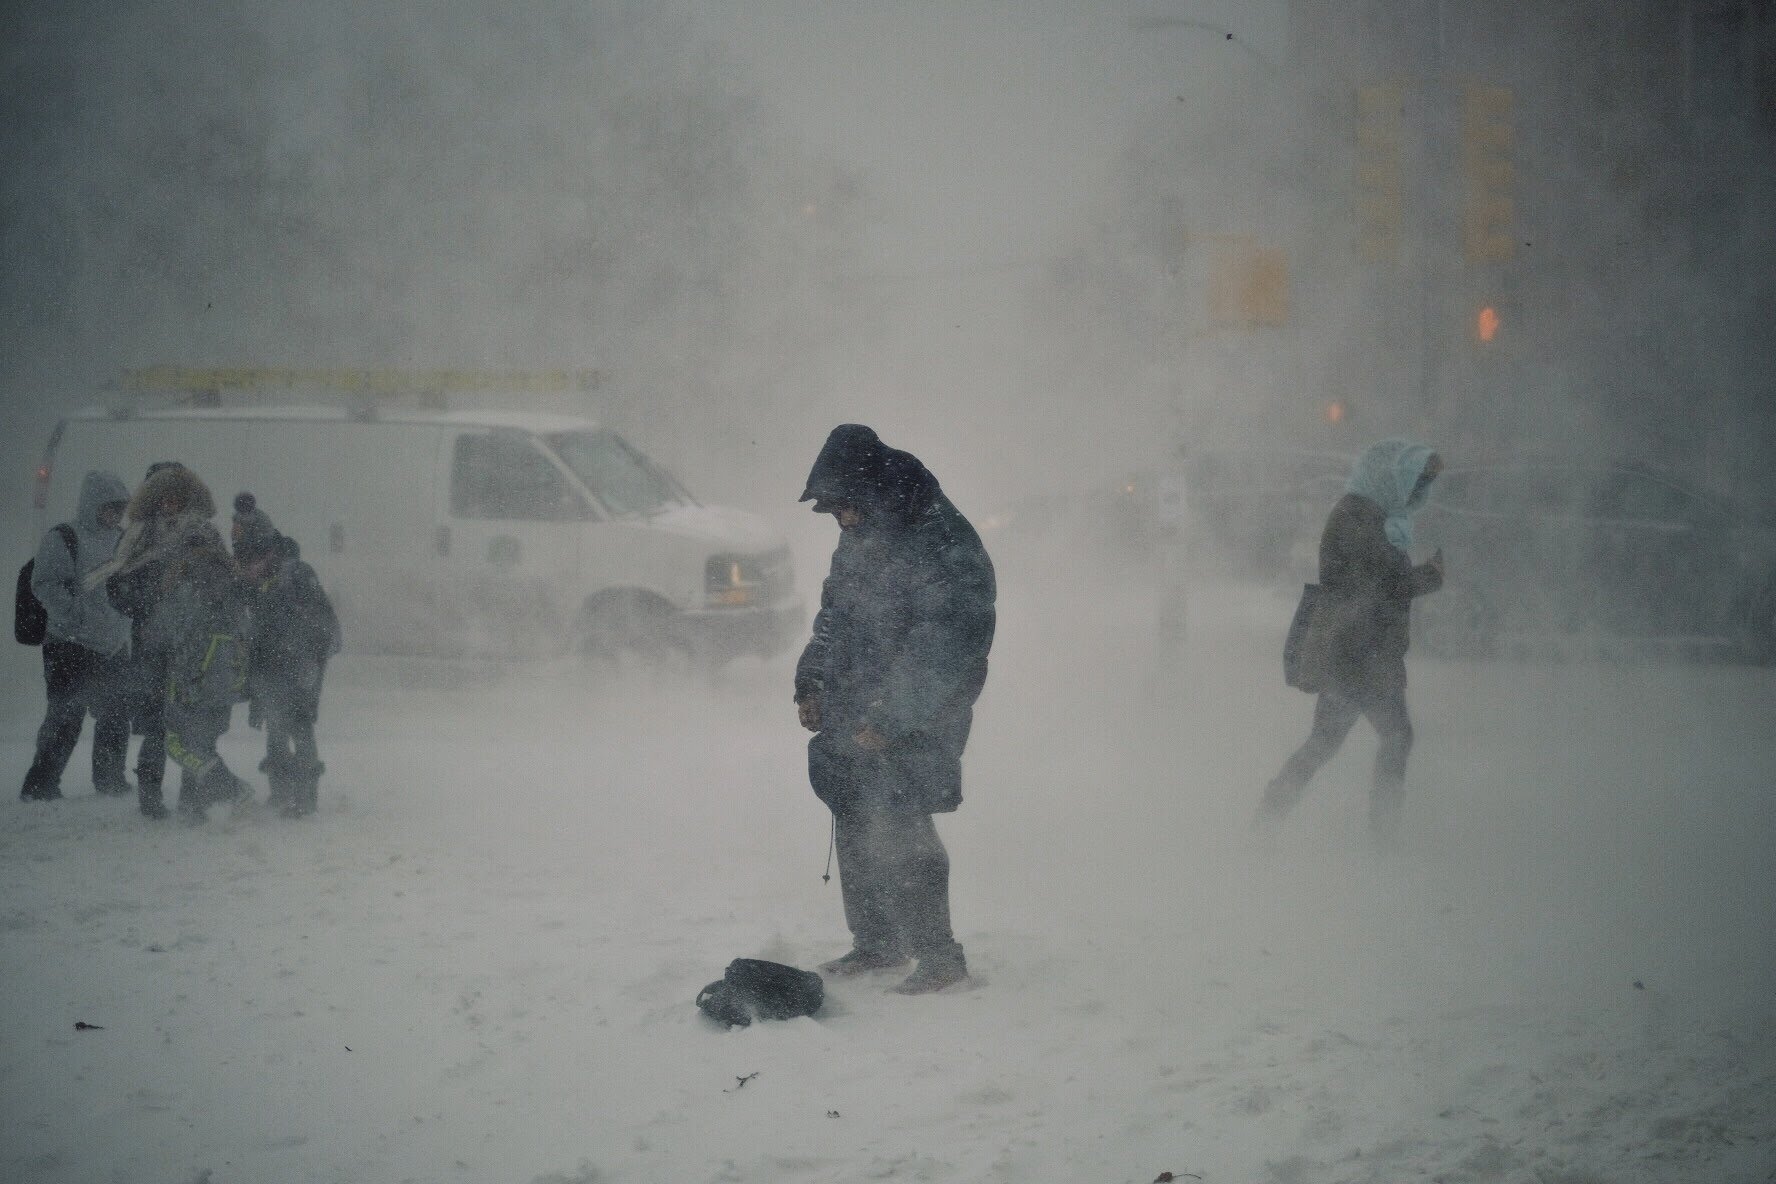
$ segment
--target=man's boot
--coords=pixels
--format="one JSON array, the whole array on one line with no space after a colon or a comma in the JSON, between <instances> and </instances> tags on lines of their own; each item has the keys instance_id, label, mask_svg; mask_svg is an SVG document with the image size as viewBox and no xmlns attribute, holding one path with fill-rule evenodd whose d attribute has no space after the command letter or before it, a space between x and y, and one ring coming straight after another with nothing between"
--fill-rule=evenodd
<instances>
[{"instance_id":1,"label":"man's boot","mask_svg":"<svg viewBox=\"0 0 1776 1184\"><path fill-rule=\"evenodd\" d=\"M318 807L318 779L325 770L325 764L317 760L309 762L288 774L289 780L288 797L282 807L283 816L292 818L305 817L314 814ZM300 758L292 758L292 765L298 764Z\"/></svg>"},{"instance_id":2,"label":"man's boot","mask_svg":"<svg viewBox=\"0 0 1776 1184\"><path fill-rule=\"evenodd\" d=\"M166 818L168 814L164 801L160 780L150 780L138 770L137 793L140 813L145 817L158 820Z\"/></svg>"},{"instance_id":3,"label":"man's boot","mask_svg":"<svg viewBox=\"0 0 1776 1184\"><path fill-rule=\"evenodd\" d=\"M882 950L854 947L849 953L820 965L819 970L822 974L832 977L847 977L879 971L899 969L907 964L909 959L906 955L890 950Z\"/></svg>"},{"instance_id":4,"label":"man's boot","mask_svg":"<svg viewBox=\"0 0 1776 1184\"><path fill-rule=\"evenodd\" d=\"M918 966L905 980L891 989L895 993L906 995L919 995L937 992L967 981L969 977L963 949L959 943L951 942L948 948L923 954L919 957Z\"/></svg>"},{"instance_id":5,"label":"man's boot","mask_svg":"<svg viewBox=\"0 0 1776 1184\"><path fill-rule=\"evenodd\" d=\"M281 811L288 811L293 797L294 774L292 758L282 753L269 753L259 764L258 768L267 775L270 790L268 800L268 805Z\"/></svg>"}]
</instances>

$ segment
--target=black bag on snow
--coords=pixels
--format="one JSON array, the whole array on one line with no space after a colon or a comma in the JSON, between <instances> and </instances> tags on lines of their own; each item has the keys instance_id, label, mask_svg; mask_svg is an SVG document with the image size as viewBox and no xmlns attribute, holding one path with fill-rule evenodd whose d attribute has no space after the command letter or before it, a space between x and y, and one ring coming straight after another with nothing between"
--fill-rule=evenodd
<instances>
[{"instance_id":1,"label":"black bag on snow","mask_svg":"<svg viewBox=\"0 0 1776 1184\"><path fill-rule=\"evenodd\" d=\"M34 556L19 569L15 593L15 616L14 629L15 641L24 645L41 646L47 637L48 612L30 587L36 561ZM73 529L64 522L52 528L62 537L72 559L77 557L77 541Z\"/></svg>"},{"instance_id":2,"label":"black bag on snow","mask_svg":"<svg viewBox=\"0 0 1776 1184\"><path fill-rule=\"evenodd\" d=\"M729 964L722 979L711 983L698 994L696 1004L705 1014L729 1027L747 1026L755 1019L787 1019L815 1014L823 1002L823 981L817 973L766 960L739 958Z\"/></svg>"}]
</instances>

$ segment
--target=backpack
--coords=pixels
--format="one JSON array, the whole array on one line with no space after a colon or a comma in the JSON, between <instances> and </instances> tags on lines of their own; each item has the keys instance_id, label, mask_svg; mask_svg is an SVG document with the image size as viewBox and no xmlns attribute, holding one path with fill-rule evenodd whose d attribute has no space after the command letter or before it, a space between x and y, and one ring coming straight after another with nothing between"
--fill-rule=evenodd
<instances>
[{"instance_id":1,"label":"backpack","mask_svg":"<svg viewBox=\"0 0 1776 1184\"><path fill-rule=\"evenodd\" d=\"M18 643L30 646L41 646L47 637L48 616L47 611L32 589L35 556L21 567L18 573L15 595L15 612L14 635ZM71 559L77 559L77 540L73 528L63 522L52 529L61 536L68 549Z\"/></svg>"},{"instance_id":2,"label":"backpack","mask_svg":"<svg viewBox=\"0 0 1776 1184\"><path fill-rule=\"evenodd\" d=\"M169 702L191 710L208 711L225 710L245 697L252 639L251 610L243 591L227 583L218 587L183 586L171 593L167 605L182 621L181 631L173 637L169 651L168 678Z\"/></svg>"},{"instance_id":3,"label":"backpack","mask_svg":"<svg viewBox=\"0 0 1776 1184\"><path fill-rule=\"evenodd\" d=\"M738 958L729 964L722 979L708 985L697 996L696 1005L707 1015L730 1028L748 1026L753 1019L784 1019L813 1015L821 1006L823 999L823 982L818 974L782 964L758 959Z\"/></svg>"}]
</instances>

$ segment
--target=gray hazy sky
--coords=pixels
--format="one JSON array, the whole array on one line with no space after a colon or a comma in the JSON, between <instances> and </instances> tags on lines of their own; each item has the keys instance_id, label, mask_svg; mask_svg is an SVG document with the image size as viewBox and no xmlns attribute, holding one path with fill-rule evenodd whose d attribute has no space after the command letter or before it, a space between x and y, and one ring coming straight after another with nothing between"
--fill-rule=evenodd
<instances>
[{"instance_id":1,"label":"gray hazy sky","mask_svg":"<svg viewBox=\"0 0 1776 1184\"><path fill-rule=\"evenodd\" d=\"M1129 4L1050 0L747 0L678 0L698 27L753 73L763 98L780 109L795 135L861 169L881 215L870 245L883 268L998 263L1042 254L1053 237L1077 226L1138 119L1219 70L1247 71L1286 60L1284 6L1274 0L1157 0ZM1230 45L1213 30L1231 30L1238 40Z\"/></svg>"}]
</instances>

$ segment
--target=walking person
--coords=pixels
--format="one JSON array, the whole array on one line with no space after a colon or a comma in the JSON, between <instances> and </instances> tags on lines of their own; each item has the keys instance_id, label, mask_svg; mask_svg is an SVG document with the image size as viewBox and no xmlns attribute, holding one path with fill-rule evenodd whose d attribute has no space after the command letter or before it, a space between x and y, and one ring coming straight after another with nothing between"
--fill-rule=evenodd
<instances>
[{"instance_id":1,"label":"walking person","mask_svg":"<svg viewBox=\"0 0 1776 1184\"><path fill-rule=\"evenodd\" d=\"M314 732L327 660L341 648L338 618L313 568L301 560L297 543L279 532L250 492L237 495L232 526L234 559L253 596L254 638L249 661L248 688L255 716L261 718L267 734L266 756L260 766L270 782L271 804L288 818L314 814L318 803L318 780L325 767L320 760Z\"/></svg>"},{"instance_id":2,"label":"walking person","mask_svg":"<svg viewBox=\"0 0 1776 1184\"><path fill-rule=\"evenodd\" d=\"M48 617L41 649L48 706L37 736L34 758L21 787L21 800L45 801L62 797L60 783L89 713L93 716L92 773L96 793L118 796L130 792L124 772L129 732L126 682L130 644L129 622L111 603L103 584L88 588L84 577L111 559L123 533L122 524L129 493L119 476L94 470L83 477L74 522L57 525L43 536L34 559L30 588Z\"/></svg>"},{"instance_id":3,"label":"walking person","mask_svg":"<svg viewBox=\"0 0 1776 1184\"><path fill-rule=\"evenodd\" d=\"M889 448L867 427L847 423L832 430L813 466L801 499L835 518L841 531L813 629L795 672L795 699L801 724L810 730L809 769L813 790L832 813L845 917L853 939L852 951L820 967L826 974L842 976L901 967L912 957L918 966L895 990L908 995L937 991L967 980L966 959L951 929L948 856L931 816L955 810L961 802L961 758L971 729L973 705L984 685L995 624L994 568L975 530L943 493L935 477L910 453Z\"/></svg>"},{"instance_id":4,"label":"walking person","mask_svg":"<svg viewBox=\"0 0 1776 1184\"><path fill-rule=\"evenodd\" d=\"M145 816L156 820L167 815L162 789L167 760L165 719L167 660L164 651L147 643L147 626L166 588L170 570L185 539L194 527L206 525L216 510L210 490L196 474L179 462L161 461L150 466L142 484L130 499L128 514L129 527L106 574L113 602L129 617L132 646L129 691L134 730L142 737L135 764L139 810Z\"/></svg>"},{"instance_id":5,"label":"walking person","mask_svg":"<svg viewBox=\"0 0 1776 1184\"><path fill-rule=\"evenodd\" d=\"M1413 517L1424 505L1443 462L1427 445L1390 438L1367 447L1354 464L1346 492L1329 513L1320 542L1319 599L1301 649L1314 671L1302 685L1318 691L1312 733L1263 792L1256 822L1261 830L1273 829L1299 801L1313 775L1338 750L1359 717L1367 717L1379 736L1370 809L1371 825L1380 838L1393 835L1404 799L1405 771L1414 735L1405 697L1411 601L1441 588L1444 573L1441 551L1415 567L1410 558Z\"/></svg>"}]
</instances>

